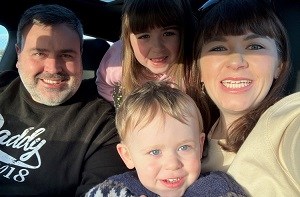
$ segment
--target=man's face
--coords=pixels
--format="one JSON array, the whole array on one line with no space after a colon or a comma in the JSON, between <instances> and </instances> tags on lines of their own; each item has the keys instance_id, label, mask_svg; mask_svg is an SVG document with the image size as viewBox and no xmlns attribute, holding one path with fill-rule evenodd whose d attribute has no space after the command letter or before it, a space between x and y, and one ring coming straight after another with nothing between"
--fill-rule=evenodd
<instances>
[{"instance_id":1,"label":"man's face","mask_svg":"<svg viewBox=\"0 0 300 197\"><path fill-rule=\"evenodd\" d=\"M18 56L17 67L22 81L24 85L34 101L47 105L52 106L58 105L64 102L74 95L78 89L82 80L82 63L80 45L80 39L77 33L64 24L61 24L53 26L33 25L26 28L23 34L22 41L22 48L16 47Z\"/></svg>"}]
</instances>

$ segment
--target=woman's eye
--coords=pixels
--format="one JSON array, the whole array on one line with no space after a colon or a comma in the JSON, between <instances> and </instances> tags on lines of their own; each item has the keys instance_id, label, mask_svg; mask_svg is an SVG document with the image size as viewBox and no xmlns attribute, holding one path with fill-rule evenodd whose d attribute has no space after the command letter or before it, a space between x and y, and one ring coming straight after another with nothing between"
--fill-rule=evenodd
<instances>
[{"instance_id":1,"label":"woman's eye","mask_svg":"<svg viewBox=\"0 0 300 197\"><path fill-rule=\"evenodd\" d=\"M154 155L155 155L155 156L160 154L162 152L159 150L151 150L149 153L149 154Z\"/></svg>"},{"instance_id":2,"label":"woman's eye","mask_svg":"<svg viewBox=\"0 0 300 197\"><path fill-rule=\"evenodd\" d=\"M248 47L247 48L247 49L252 50L257 50L265 48L261 45L257 44L253 44Z\"/></svg>"},{"instance_id":3,"label":"woman's eye","mask_svg":"<svg viewBox=\"0 0 300 197\"><path fill-rule=\"evenodd\" d=\"M217 46L219 47L214 47L211 49L209 50L212 51L225 51L226 49L226 48L222 46Z\"/></svg>"}]
</instances>

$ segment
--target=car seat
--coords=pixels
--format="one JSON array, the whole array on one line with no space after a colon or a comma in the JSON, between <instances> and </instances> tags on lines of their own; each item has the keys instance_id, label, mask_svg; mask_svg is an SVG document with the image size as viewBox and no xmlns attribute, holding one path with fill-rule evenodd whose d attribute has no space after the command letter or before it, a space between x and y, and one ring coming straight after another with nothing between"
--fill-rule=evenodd
<instances>
[{"instance_id":1,"label":"car seat","mask_svg":"<svg viewBox=\"0 0 300 197\"><path fill-rule=\"evenodd\" d=\"M101 60L105 53L108 49L110 46L108 42L103 39L99 38L95 39L84 39L83 50L82 58L84 74L84 79L94 78L94 80L96 76L96 72L99 66Z\"/></svg>"}]
</instances>

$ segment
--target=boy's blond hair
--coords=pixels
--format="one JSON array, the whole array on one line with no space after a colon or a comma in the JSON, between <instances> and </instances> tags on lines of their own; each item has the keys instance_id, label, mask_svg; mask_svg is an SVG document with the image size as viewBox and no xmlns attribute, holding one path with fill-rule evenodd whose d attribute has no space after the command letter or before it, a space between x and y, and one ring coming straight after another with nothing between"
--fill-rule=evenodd
<instances>
[{"instance_id":1,"label":"boy's blond hair","mask_svg":"<svg viewBox=\"0 0 300 197\"><path fill-rule=\"evenodd\" d=\"M185 93L180 90L176 88L172 88L173 85L168 82L158 81L150 81L145 83L142 87L137 89L125 98L117 112L116 117L116 125L121 141L124 141L127 134L138 126L141 129L152 121L157 114L165 116L168 115L176 119L185 124L188 124L187 117L197 114L195 118L199 123L200 132L202 132L203 126L202 117L198 108L192 98Z\"/></svg>"}]
</instances>

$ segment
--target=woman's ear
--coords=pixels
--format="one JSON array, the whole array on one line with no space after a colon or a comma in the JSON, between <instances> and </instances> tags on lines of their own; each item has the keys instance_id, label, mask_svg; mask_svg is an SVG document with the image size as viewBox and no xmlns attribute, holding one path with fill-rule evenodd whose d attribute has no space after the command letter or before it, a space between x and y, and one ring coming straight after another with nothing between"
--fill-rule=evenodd
<instances>
[{"instance_id":1,"label":"woman's ear","mask_svg":"<svg viewBox=\"0 0 300 197\"><path fill-rule=\"evenodd\" d=\"M281 63L276 69L274 73L274 79L277 79L279 76L281 72L283 65L283 63Z\"/></svg>"},{"instance_id":2,"label":"woman's ear","mask_svg":"<svg viewBox=\"0 0 300 197\"><path fill-rule=\"evenodd\" d=\"M117 147L117 151L125 164L128 167L126 168L133 169L135 167L128 148L125 144L121 143L119 143L118 145L117 143L116 149Z\"/></svg>"}]
</instances>

